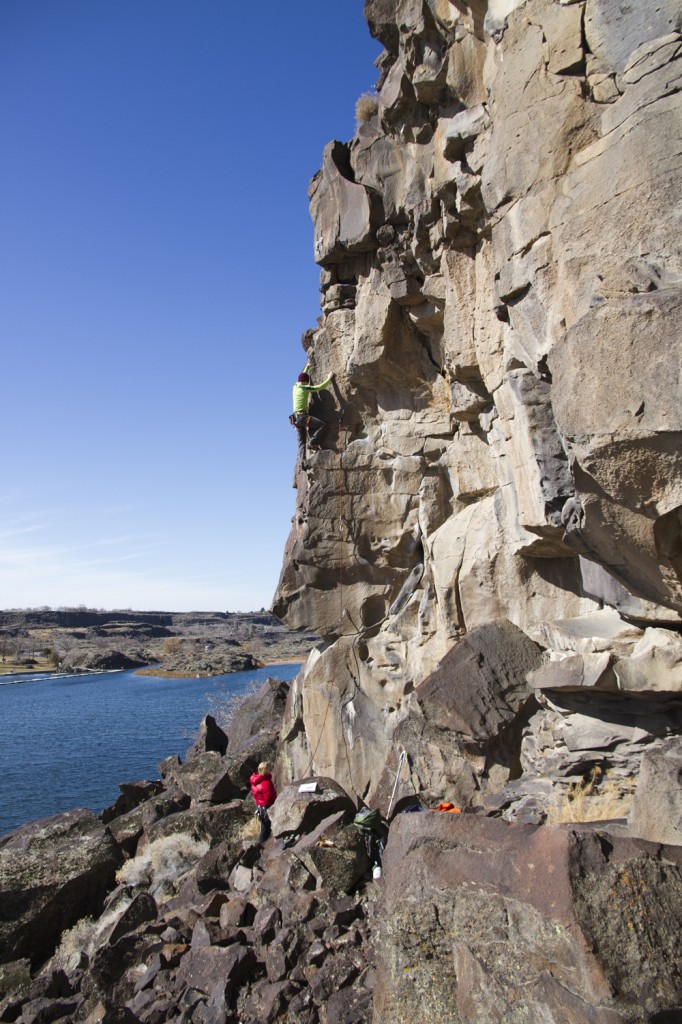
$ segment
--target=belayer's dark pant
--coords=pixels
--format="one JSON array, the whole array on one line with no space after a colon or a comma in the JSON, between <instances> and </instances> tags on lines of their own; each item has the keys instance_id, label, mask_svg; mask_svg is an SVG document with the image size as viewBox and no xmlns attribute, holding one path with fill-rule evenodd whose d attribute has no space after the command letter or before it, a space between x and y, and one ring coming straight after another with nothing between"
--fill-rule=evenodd
<instances>
[{"instance_id":1,"label":"belayer's dark pant","mask_svg":"<svg viewBox=\"0 0 682 1024\"><path fill-rule=\"evenodd\" d=\"M258 842L261 844L265 842L270 835L271 831L271 823L265 807L257 806L257 812L260 822L260 833Z\"/></svg>"}]
</instances>

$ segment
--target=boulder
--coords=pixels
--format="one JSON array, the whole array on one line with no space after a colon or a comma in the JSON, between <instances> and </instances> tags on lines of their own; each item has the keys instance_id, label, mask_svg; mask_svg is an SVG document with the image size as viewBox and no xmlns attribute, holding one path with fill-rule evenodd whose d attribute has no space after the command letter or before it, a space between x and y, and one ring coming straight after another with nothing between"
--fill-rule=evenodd
<instances>
[{"instance_id":1,"label":"boulder","mask_svg":"<svg viewBox=\"0 0 682 1024\"><path fill-rule=\"evenodd\" d=\"M469 815L433 813L400 816L393 824L384 858L384 898L378 908L377 979L374 995L376 1024L419 1024L439 1020L496 1021L546 1020L590 1024L625 1024L637 1019L665 1019L682 997L682 936L679 925L682 903L682 850L570 827L532 827Z\"/></svg>"},{"instance_id":2,"label":"boulder","mask_svg":"<svg viewBox=\"0 0 682 1024\"><path fill-rule=\"evenodd\" d=\"M536 644L512 623L501 621L478 627L466 635L445 657L439 666L416 690L416 697L426 720L439 728L463 737L468 743L483 747L509 726L525 703L533 696L527 681L527 675L541 664L541 653Z\"/></svg>"},{"instance_id":3,"label":"boulder","mask_svg":"<svg viewBox=\"0 0 682 1024\"><path fill-rule=\"evenodd\" d=\"M256 1020L265 1024L282 1019L280 1014L286 1011L293 995L299 990L287 980L274 982L263 980L256 984L248 997L244 1000L241 1011L247 1020Z\"/></svg>"},{"instance_id":4,"label":"boulder","mask_svg":"<svg viewBox=\"0 0 682 1024\"><path fill-rule=\"evenodd\" d=\"M177 973L176 986L179 991L187 991L192 989L208 997L220 1007L224 1008L229 1005L232 995L241 982L248 976L255 963L255 957L252 951L242 946L225 947L193 947L183 958Z\"/></svg>"},{"instance_id":5,"label":"boulder","mask_svg":"<svg viewBox=\"0 0 682 1024\"><path fill-rule=\"evenodd\" d=\"M363 986L359 985L348 989L344 989L331 995L326 1004L326 1018L327 1024L371 1024L373 1019L371 990Z\"/></svg>"},{"instance_id":6,"label":"boulder","mask_svg":"<svg viewBox=\"0 0 682 1024\"><path fill-rule=\"evenodd\" d=\"M240 790L231 780L229 767L222 755L213 750L194 757L184 764L169 765L166 778L170 779L180 791L190 797L193 804L227 802L240 795Z\"/></svg>"},{"instance_id":7,"label":"boulder","mask_svg":"<svg viewBox=\"0 0 682 1024\"><path fill-rule=\"evenodd\" d=\"M152 829L155 822L188 809L191 801L189 797L173 786L170 791L161 793L138 805L128 812L112 819L109 823L110 832L125 854L131 856L135 854L139 840L143 837L144 832Z\"/></svg>"},{"instance_id":8,"label":"boulder","mask_svg":"<svg viewBox=\"0 0 682 1024\"><path fill-rule=\"evenodd\" d=\"M269 906L263 906L256 913L253 922L253 927L256 943L260 945L266 945L272 942L280 927L282 919L280 911L277 907Z\"/></svg>"},{"instance_id":9,"label":"boulder","mask_svg":"<svg viewBox=\"0 0 682 1024\"><path fill-rule=\"evenodd\" d=\"M221 755L225 755L228 744L228 738L213 716L206 715L200 725L197 738L187 751L185 757L186 761L192 759L208 752L215 752Z\"/></svg>"},{"instance_id":10,"label":"boulder","mask_svg":"<svg viewBox=\"0 0 682 1024\"><path fill-rule=\"evenodd\" d=\"M350 988L365 965L363 957L359 950L342 949L327 958L321 967L312 977L310 984L312 1000L318 1006L326 1006L330 998L341 990Z\"/></svg>"},{"instance_id":11,"label":"boulder","mask_svg":"<svg viewBox=\"0 0 682 1024\"><path fill-rule=\"evenodd\" d=\"M343 824L346 815L341 811L323 820L313 832L305 836L293 847L292 851L305 865L316 879L318 889L325 889L335 893L346 893L352 890L371 866L371 862L363 834L351 824Z\"/></svg>"},{"instance_id":12,"label":"boulder","mask_svg":"<svg viewBox=\"0 0 682 1024\"><path fill-rule=\"evenodd\" d=\"M181 766L182 762L179 755L175 754L166 758L157 765L157 769L162 779L172 778L172 772Z\"/></svg>"},{"instance_id":13,"label":"boulder","mask_svg":"<svg viewBox=\"0 0 682 1024\"><path fill-rule=\"evenodd\" d=\"M9 961L0 965L0 1019L4 1019L1 1015L5 1013L4 998L7 993L13 993L15 1003L22 996L26 998L31 985L31 965L30 960L24 958Z\"/></svg>"},{"instance_id":14,"label":"boulder","mask_svg":"<svg viewBox=\"0 0 682 1024\"><path fill-rule=\"evenodd\" d=\"M272 858L266 863L264 871L258 880L258 894L252 897L278 905L291 892L312 891L316 889L317 880L315 876L291 849L286 849L277 856Z\"/></svg>"},{"instance_id":15,"label":"boulder","mask_svg":"<svg viewBox=\"0 0 682 1024\"><path fill-rule=\"evenodd\" d=\"M345 813L350 820L355 813L355 805L344 789L331 778L313 777L300 780L284 788L270 812L273 837L280 839L311 833L325 818L340 811ZM314 791L301 791L301 785L314 785Z\"/></svg>"},{"instance_id":16,"label":"boulder","mask_svg":"<svg viewBox=\"0 0 682 1024\"><path fill-rule=\"evenodd\" d=\"M682 693L682 639L675 631L651 628L646 630L643 637L633 648L631 658L621 659L614 664L614 671L618 687L622 691L641 695L666 694L670 695Z\"/></svg>"},{"instance_id":17,"label":"boulder","mask_svg":"<svg viewBox=\"0 0 682 1024\"><path fill-rule=\"evenodd\" d=\"M136 930L142 925L156 920L158 909L156 902L150 894L143 891L135 894L132 901L117 920L111 930L107 935L107 941L114 944L119 938Z\"/></svg>"},{"instance_id":18,"label":"boulder","mask_svg":"<svg viewBox=\"0 0 682 1024\"><path fill-rule=\"evenodd\" d=\"M185 833L198 841L208 841L212 847L225 842L237 843L241 840L245 829L251 818L251 811L241 800L232 800L224 804L214 805L200 804L194 807L168 815L158 820L145 829L144 837L140 845L140 850L163 836Z\"/></svg>"},{"instance_id":19,"label":"boulder","mask_svg":"<svg viewBox=\"0 0 682 1024\"><path fill-rule=\"evenodd\" d=\"M617 687L615 676L611 670L612 656L607 652L587 654L578 654L552 659L543 663L541 667L528 673L527 680L531 689L548 690L572 690L579 691L589 689L615 691Z\"/></svg>"},{"instance_id":20,"label":"boulder","mask_svg":"<svg viewBox=\"0 0 682 1024\"><path fill-rule=\"evenodd\" d=\"M100 817L104 824L108 824L116 818L128 813L144 802L161 793L163 789L162 783L154 780L150 781L144 780L142 781L118 784L121 794L114 804L101 812Z\"/></svg>"},{"instance_id":21,"label":"boulder","mask_svg":"<svg viewBox=\"0 0 682 1024\"><path fill-rule=\"evenodd\" d=\"M241 702L229 725L227 734L229 743L227 759L233 777L246 789L251 775L256 770L259 763L266 760L272 762L275 758L283 716L289 691L289 684L276 679L268 679L256 691Z\"/></svg>"},{"instance_id":22,"label":"boulder","mask_svg":"<svg viewBox=\"0 0 682 1024\"><path fill-rule=\"evenodd\" d=\"M229 876L235 866L239 861L242 853L241 846L230 841L224 841L217 845L203 856L197 864L194 871L194 878L200 892L206 893L216 889L227 889L229 885Z\"/></svg>"},{"instance_id":23,"label":"boulder","mask_svg":"<svg viewBox=\"0 0 682 1024\"><path fill-rule=\"evenodd\" d=\"M47 957L54 947L62 931L70 927L82 917L99 914L106 892L113 887L115 872L123 859L110 833L92 812L78 809L28 824L0 840L0 963L26 957L35 965Z\"/></svg>"},{"instance_id":24,"label":"boulder","mask_svg":"<svg viewBox=\"0 0 682 1024\"><path fill-rule=\"evenodd\" d=\"M67 1018L71 1019L83 1001L82 997L67 999L52 999L44 997L30 1000L22 1006L21 1017L22 1024L50 1024L54 1020Z\"/></svg>"},{"instance_id":25,"label":"boulder","mask_svg":"<svg viewBox=\"0 0 682 1024\"><path fill-rule=\"evenodd\" d=\"M608 651L615 651L623 655L631 654L635 646L644 636L643 631L623 618L613 609L605 609L569 619L547 620L538 627L539 638L545 647L558 652L586 654Z\"/></svg>"}]
</instances>

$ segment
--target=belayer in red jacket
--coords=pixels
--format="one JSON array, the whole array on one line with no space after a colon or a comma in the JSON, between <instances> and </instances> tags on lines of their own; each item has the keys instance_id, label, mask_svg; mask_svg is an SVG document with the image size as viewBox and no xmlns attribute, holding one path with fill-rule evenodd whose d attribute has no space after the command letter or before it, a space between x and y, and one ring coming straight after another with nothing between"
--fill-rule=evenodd
<instances>
[{"instance_id":1,"label":"belayer in red jacket","mask_svg":"<svg viewBox=\"0 0 682 1024\"><path fill-rule=\"evenodd\" d=\"M272 780L271 774L272 766L267 762L261 762L256 772L251 775L250 780L251 791L257 806L257 811L260 821L260 833L258 842L262 844L269 837L271 830L271 824L266 809L273 805L277 797L277 793Z\"/></svg>"}]
</instances>

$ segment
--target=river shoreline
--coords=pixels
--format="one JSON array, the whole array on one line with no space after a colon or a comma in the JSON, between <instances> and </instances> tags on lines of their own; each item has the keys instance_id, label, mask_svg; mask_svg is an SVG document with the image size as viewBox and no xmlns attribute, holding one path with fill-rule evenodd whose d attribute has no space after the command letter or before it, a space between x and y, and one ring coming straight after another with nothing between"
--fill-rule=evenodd
<instances>
[{"instance_id":1,"label":"river shoreline","mask_svg":"<svg viewBox=\"0 0 682 1024\"><path fill-rule=\"evenodd\" d=\"M199 612L181 613L121 611L106 612L84 609L0 612L0 679L5 675L121 670L170 679L207 679L275 664L302 662L319 641L317 635L288 629L275 617L266 611L243 613Z\"/></svg>"},{"instance_id":2,"label":"river shoreline","mask_svg":"<svg viewBox=\"0 0 682 1024\"><path fill-rule=\"evenodd\" d=\"M242 671L248 671L251 669L237 669L230 673L196 673L193 675L188 675L179 671L169 671L153 666L146 666L133 672L137 676L152 677L168 679L207 678L205 679L215 678L227 674L235 674ZM287 665L300 662L302 665L306 658L300 658L300 656L284 658L272 661L265 661L257 660L256 668L265 668L274 667L280 665Z\"/></svg>"},{"instance_id":3,"label":"river shoreline","mask_svg":"<svg viewBox=\"0 0 682 1024\"><path fill-rule=\"evenodd\" d=\"M93 669L85 668L65 671L61 669L52 669L25 666L15 667L0 666L0 683L5 676L37 676L46 679L68 678L87 675L103 675L118 674L130 669ZM179 671L166 671L151 665L133 671L136 676L170 679L215 678L228 674L236 674L250 669L237 669L231 673L208 673L190 674ZM268 661L258 661L256 668L266 668L295 663L303 663L305 659L298 656Z\"/></svg>"}]
</instances>

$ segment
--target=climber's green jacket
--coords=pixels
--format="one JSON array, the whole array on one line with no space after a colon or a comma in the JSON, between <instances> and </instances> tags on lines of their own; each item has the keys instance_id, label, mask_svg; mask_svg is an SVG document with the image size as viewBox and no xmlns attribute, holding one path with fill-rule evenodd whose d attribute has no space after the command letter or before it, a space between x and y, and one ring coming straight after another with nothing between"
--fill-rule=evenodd
<instances>
[{"instance_id":1,"label":"climber's green jacket","mask_svg":"<svg viewBox=\"0 0 682 1024\"><path fill-rule=\"evenodd\" d=\"M331 375L328 379L317 385L307 384L297 381L293 387L293 413L307 413L311 393L322 390L327 388L331 382L332 378ZM308 363L303 372L308 373Z\"/></svg>"}]
</instances>

